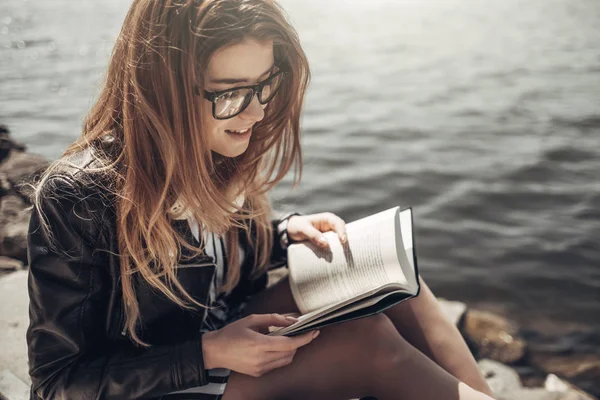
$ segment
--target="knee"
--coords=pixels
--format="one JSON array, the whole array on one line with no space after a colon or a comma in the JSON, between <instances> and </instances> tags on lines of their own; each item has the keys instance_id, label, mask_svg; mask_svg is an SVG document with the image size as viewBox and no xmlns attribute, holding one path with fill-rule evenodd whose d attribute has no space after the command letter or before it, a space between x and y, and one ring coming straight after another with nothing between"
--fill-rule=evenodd
<instances>
[{"instance_id":1,"label":"knee","mask_svg":"<svg viewBox=\"0 0 600 400\"><path fill-rule=\"evenodd\" d=\"M371 372L374 377L380 377L388 375L392 371L397 371L410 355L410 344L402 337L386 314L381 313L368 318L369 322L368 327L368 334L365 349L367 353L365 358Z\"/></svg>"}]
</instances>

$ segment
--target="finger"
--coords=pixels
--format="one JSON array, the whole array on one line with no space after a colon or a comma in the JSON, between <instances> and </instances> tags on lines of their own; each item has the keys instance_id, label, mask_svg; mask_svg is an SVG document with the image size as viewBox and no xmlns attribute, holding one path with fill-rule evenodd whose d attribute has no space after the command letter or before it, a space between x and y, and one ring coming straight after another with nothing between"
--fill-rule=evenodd
<instances>
[{"instance_id":1,"label":"finger","mask_svg":"<svg viewBox=\"0 0 600 400\"><path fill-rule=\"evenodd\" d=\"M344 220L338 216L334 214L328 214L327 220L331 228L337 233L341 243L346 243L347 241L346 225Z\"/></svg>"},{"instance_id":2,"label":"finger","mask_svg":"<svg viewBox=\"0 0 600 400\"><path fill-rule=\"evenodd\" d=\"M320 247L328 247L329 244L325 236L320 230L315 227L311 225L307 225L304 230L304 235L311 241Z\"/></svg>"},{"instance_id":3,"label":"finger","mask_svg":"<svg viewBox=\"0 0 600 400\"><path fill-rule=\"evenodd\" d=\"M291 325L297 321L297 319L293 317L289 316L285 316L275 313L269 314L254 314L244 318L247 323L247 327L256 330L263 328L267 328L271 326L284 327Z\"/></svg>"},{"instance_id":4,"label":"finger","mask_svg":"<svg viewBox=\"0 0 600 400\"><path fill-rule=\"evenodd\" d=\"M296 349L291 351L268 351L264 353L265 357L264 358L264 364L272 362L280 359L285 358L292 356L296 353Z\"/></svg>"},{"instance_id":5,"label":"finger","mask_svg":"<svg viewBox=\"0 0 600 400\"><path fill-rule=\"evenodd\" d=\"M313 225L321 232L333 231L337 233L340 241L343 244L347 243L347 239L346 224L344 220L335 214L328 212L324 212L326 213L314 214L312 221Z\"/></svg>"},{"instance_id":6,"label":"finger","mask_svg":"<svg viewBox=\"0 0 600 400\"><path fill-rule=\"evenodd\" d=\"M306 345L311 342L318 336L320 331L316 330L305 333L301 335L291 337L281 336L268 336L264 343L266 349L270 351L294 351L299 348Z\"/></svg>"},{"instance_id":7,"label":"finger","mask_svg":"<svg viewBox=\"0 0 600 400\"><path fill-rule=\"evenodd\" d=\"M263 374L275 369L278 368L286 366L292 363L294 356L295 352L294 354L273 361L264 365L263 368Z\"/></svg>"}]
</instances>

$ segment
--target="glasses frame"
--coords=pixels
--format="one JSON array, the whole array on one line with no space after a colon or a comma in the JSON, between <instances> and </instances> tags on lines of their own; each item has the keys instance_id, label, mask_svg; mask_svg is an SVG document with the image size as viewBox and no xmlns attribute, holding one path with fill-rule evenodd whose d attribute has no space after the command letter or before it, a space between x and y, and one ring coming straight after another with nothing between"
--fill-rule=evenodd
<instances>
[{"instance_id":1,"label":"glasses frame","mask_svg":"<svg viewBox=\"0 0 600 400\"><path fill-rule=\"evenodd\" d=\"M288 71L280 70L263 81L253 85L242 86L220 91L210 92L206 90L201 91L200 87L195 87L195 94L199 96L203 95L204 98L212 103L212 110L213 118L220 120L224 120L232 118L242 113L251 103L256 95L261 106L266 104L273 99L279 90L283 81L288 74ZM252 93L248 98L237 113L226 117L217 117L216 112L216 104L219 97L225 94L244 89L251 89ZM270 83L275 78L281 75L282 81L271 95L270 98L265 101L261 98L261 93L264 87Z\"/></svg>"}]
</instances>

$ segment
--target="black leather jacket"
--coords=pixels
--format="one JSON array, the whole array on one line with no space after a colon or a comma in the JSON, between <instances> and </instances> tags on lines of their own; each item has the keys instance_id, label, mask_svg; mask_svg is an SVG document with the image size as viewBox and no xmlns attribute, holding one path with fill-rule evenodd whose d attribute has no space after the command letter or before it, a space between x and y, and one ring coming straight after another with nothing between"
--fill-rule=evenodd
<instances>
[{"instance_id":1,"label":"black leather jacket","mask_svg":"<svg viewBox=\"0 0 600 400\"><path fill-rule=\"evenodd\" d=\"M148 348L136 346L124 333L124 318L114 209L97 185L81 185L75 174L85 173L86 167L92 162L90 154L82 154L73 161L81 167L77 172L55 173L45 185L41 207L49 225L53 240L40 228L38 209L34 207L30 224L28 242L29 268L30 324L27 334L32 399L122 399L155 398L170 392L208 384L203 362L201 328L206 312L203 308L192 311L184 310L138 281L135 285L143 327L141 338L152 346ZM207 304L209 289L215 270L211 256L202 255L179 265L178 276L188 293L203 304ZM240 283L231 295L232 301L241 301L265 288L267 280L266 274L252 281L249 275L253 260L253 252L243 233L240 240L246 251ZM272 265L282 265L285 261L285 252L275 239ZM190 240L194 240L186 221L174 221L175 227Z\"/></svg>"}]
</instances>

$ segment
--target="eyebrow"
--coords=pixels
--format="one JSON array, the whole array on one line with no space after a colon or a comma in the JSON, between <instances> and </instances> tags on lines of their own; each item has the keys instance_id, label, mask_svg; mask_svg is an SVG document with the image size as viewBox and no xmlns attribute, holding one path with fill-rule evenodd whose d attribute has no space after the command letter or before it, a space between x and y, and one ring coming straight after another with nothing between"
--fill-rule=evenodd
<instances>
[{"instance_id":1,"label":"eyebrow","mask_svg":"<svg viewBox=\"0 0 600 400\"><path fill-rule=\"evenodd\" d=\"M247 78L223 78L219 79L210 79L209 82L213 84L227 84L246 83L251 81ZM275 66L275 64L273 64L270 68L259 76L259 78L271 72Z\"/></svg>"}]
</instances>

